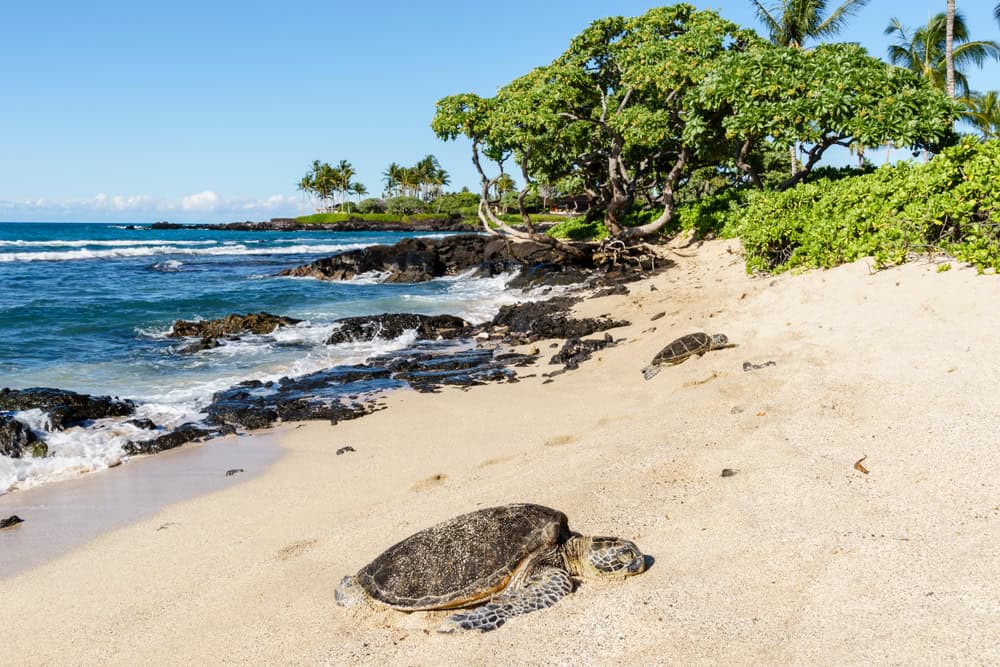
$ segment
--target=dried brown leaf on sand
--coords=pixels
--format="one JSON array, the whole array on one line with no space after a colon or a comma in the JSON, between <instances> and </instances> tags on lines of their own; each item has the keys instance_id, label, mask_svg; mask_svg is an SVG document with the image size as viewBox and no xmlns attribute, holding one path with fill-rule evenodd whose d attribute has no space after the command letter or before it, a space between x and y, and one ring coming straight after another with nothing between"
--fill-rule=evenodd
<instances>
[{"instance_id":1,"label":"dried brown leaf on sand","mask_svg":"<svg viewBox=\"0 0 1000 667\"><path fill-rule=\"evenodd\" d=\"M861 463L868 458L866 454L863 457L854 463L854 469L865 474L869 474L869 470Z\"/></svg>"}]
</instances>

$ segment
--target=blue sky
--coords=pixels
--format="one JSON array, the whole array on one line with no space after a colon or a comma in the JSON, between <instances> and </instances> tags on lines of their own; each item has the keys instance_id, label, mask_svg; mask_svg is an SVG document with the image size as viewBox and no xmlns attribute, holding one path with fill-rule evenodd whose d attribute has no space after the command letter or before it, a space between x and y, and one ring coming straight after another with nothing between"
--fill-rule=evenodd
<instances>
[{"instance_id":1,"label":"blue sky","mask_svg":"<svg viewBox=\"0 0 1000 667\"><path fill-rule=\"evenodd\" d=\"M0 220L227 221L300 214L304 202L294 186L314 159L352 162L370 192L381 192L381 173L391 161L409 165L431 152L452 175L452 189L477 185L466 142L440 143L428 128L437 98L466 90L486 95L533 67L551 61L592 19L613 14L637 15L656 5L650 2L581 0L478 2L285 2L182 0L156 3L100 0L90 3L55 0L43 3L7 2L0 13ZM945 8L945 0L873 0L853 18L841 39L862 43L873 55L884 57L888 38L881 33L892 16L913 27ZM976 39L1000 39L1000 27L992 18L993 0L956 0ZM728 19L759 29L749 0L694 0L698 7L717 10ZM969 73L974 89L1000 88L1000 66L995 63Z\"/></svg>"}]
</instances>

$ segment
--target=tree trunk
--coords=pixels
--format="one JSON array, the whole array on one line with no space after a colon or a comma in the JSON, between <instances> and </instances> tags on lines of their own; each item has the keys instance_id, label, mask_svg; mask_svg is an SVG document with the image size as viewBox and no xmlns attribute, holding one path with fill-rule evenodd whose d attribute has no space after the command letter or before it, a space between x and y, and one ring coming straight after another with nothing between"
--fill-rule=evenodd
<instances>
[{"instance_id":1,"label":"tree trunk","mask_svg":"<svg viewBox=\"0 0 1000 667\"><path fill-rule=\"evenodd\" d=\"M686 169L689 156L688 148L684 147L671 170L665 179L662 188L663 211L657 219L645 225L621 230L620 238L631 239L649 236L658 232L673 219L675 210L674 191L682 174Z\"/></svg>"},{"instance_id":2,"label":"tree trunk","mask_svg":"<svg viewBox=\"0 0 1000 667\"><path fill-rule=\"evenodd\" d=\"M946 61L947 91L949 98L955 98L955 80L954 57L953 41L954 35L955 9L955 0L947 0L946 33L945 56Z\"/></svg>"}]
</instances>

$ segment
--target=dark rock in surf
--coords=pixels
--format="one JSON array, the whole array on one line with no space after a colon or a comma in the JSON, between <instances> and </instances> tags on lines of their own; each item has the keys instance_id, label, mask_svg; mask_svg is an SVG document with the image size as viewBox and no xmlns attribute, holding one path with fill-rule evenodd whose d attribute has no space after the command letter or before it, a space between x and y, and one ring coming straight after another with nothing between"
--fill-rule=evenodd
<instances>
[{"instance_id":1,"label":"dark rock in surf","mask_svg":"<svg viewBox=\"0 0 1000 667\"><path fill-rule=\"evenodd\" d=\"M49 419L51 429L60 430L100 418L127 416L134 412L135 406L132 401L104 396L91 396L60 389L46 388L33 388L18 390L4 388L0 392L0 411L20 411L34 409L41 409Z\"/></svg>"},{"instance_id":2,"label":"dark rock in surf","mask_svg":"<svg viewBox=\"0 0 1000 667\"><path fill-rule=\"evenodd\" d=\"M387 274L384 283L404 283L421 282L448 275L456 275L473 269L478 276L490 276L518 270L535 265L557 267L567 262L569 258L564 252L547 245L535 243L514 243L500 238L477 235L456 235L441 239L413 238L404 239L391 246L382 245L349 251L295 268L282 271L279 275L317 278L323 280L348 280L365 273L380 272Z\"/></svg>"},{"instance_id":3,"label":"dark rock in surf","mask_svg":"<svg viewBox=\"0 0 1000 667\"><path fill-rule=\"evenodd\" d=\"M179 320L174 323L168 337L179 338L197 337L201 339L180 349L181 353L192 353L215 348L220 346L220 338L238 339L239 334L252 334L263 335L273 333L279 326L290 326L300 323L298 319L262 312L243 315L231 314L223 318L203 321L191 321Z\"/></svg>"},{"instance_id":4,"label":"dark rock in surf","mask_svg":"<svg viewBox=\"0 0 1000 667\"><path fill-rule=\"evenodd\" d=\"M127 442L123 448L126 454L130 455L143 454L149 454L172 449L190 442L204 440L214 436L213 432L190 423L185 423L172 431L150 440L138 442Z\"/></svg>"},{"instance_id":5,"label":"dark rock in surf","mask_svg":"<svg viewBox=\"0 0 1000 667\"><path fill-rule=\"evenodd\" d=\"M47 446L27 426L8 415L0 415L0 455L12 458L21 458L26 451L36 457L43 457L47 452Z\"/></svg>"},{"instance_id":6,"label":"dark rock in surf","mask_svg":"<svg viewBox=\"0 0 1000 667\"><path fill-rule=\"evenodd\" d=\"M465 320L451 315L432 316L412 314L383 314L379 315L344 318L335 321L339 326L325 342L329 345L351 342L368 341L378 338L389 340L399 337L407 330L416 330L418 339L449 339L458 337L464 334L469 326Z\"/></svg>"},{"instance_id":7,"label":"dark rock in surf","mask_svg":"<svg viewBox=\"0 0 1000 667\"><path fill-rule=\"evenodd\" d=\"M289 326L297 324L302 321L294 318L274 315L264 312L243 315L235 314L228 315L223 318L203 321L193 321L177 320L168 336L172 338L190 337L215 338L244 333L249 333L262 335L272 333L280 326Z\"/></svg>"}]
</instances>

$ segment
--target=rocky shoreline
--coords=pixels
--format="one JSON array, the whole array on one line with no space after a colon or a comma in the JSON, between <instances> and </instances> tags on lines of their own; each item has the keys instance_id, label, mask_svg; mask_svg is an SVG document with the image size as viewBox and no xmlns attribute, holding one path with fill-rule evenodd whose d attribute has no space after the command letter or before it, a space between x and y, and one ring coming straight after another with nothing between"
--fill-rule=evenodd
<instances>
[{"instance_id":1,"label":"rocky shoreline","mask_svg":"<svg viewBox=\"0 0 1000 667\"><path fill-rule=\"evenodd\" d=\"M407 238L391 246L376 246L347 252L283 271L279 275L307 276L325 280L347 280L372 271L383 273L385 282L418 282L469 271L485 276L516 272L509 289L570 284L582 290L578 294L505 306L487 323L473 324L455 316L388 313L339 319L326 345L395 338L412 329L418 335L415 343L407 349L374 357L354 366L338 366L297 377L285 377L275 382L246 381L215 394L204 412L205 419L168 428L144 418L128 422L151 437L132 439L123 446L125 455L150 454L237 431L265 429L281 422L319 420L333 422L355 419L382 408L378 398L387 390L408 386L422 392L434 392L445 386L471 387L488 383L518 381L517 368L534 363L541 353L536 346L523 354L509 348L545 339L561 339L565 342L549 362L560 367L545 375L550 378L577 366L595 351L617 342L607 331L630 323L605 317L576 319L570 312L575 303L593 294L628 292L625 283L650 275L633 264L606 266L594 261L595 247L572 256L550 246L471 235L459 235L438 239ZM136 411L135 401L107 396L88 396L52 387L0 391L0 454L13 458L46 456L45 433L36 432L16 418L18 411L41 410L45 432L59 431L109 417L129 417ZM281 327L296 326L297 319L261 312L196 322L177 320L168 336L184 341L174 349L179 354L196 353L248 335L267 335ZM583 338L601 332L600 338Z\"/></svg>"},{"instance_id":2,"label":"rocky shoreline","mask_svg":"<svg viewBox=\"0 0 1000 667\"><path fill-rule=\"evenodd\" d=\"M439 218L414 220L380 221L367 220L358 217L335 223L304 223L292 218L274 218L268 221L248 221L212 224L182 224L159 221L145 227L154 230L163 230L194 229L220 231L261 232L338 231L355 232L366 231L389 232L474 232L477 226L467 222L460 216L451 216L443 215Z\"/></svg>"}]
</instances>

